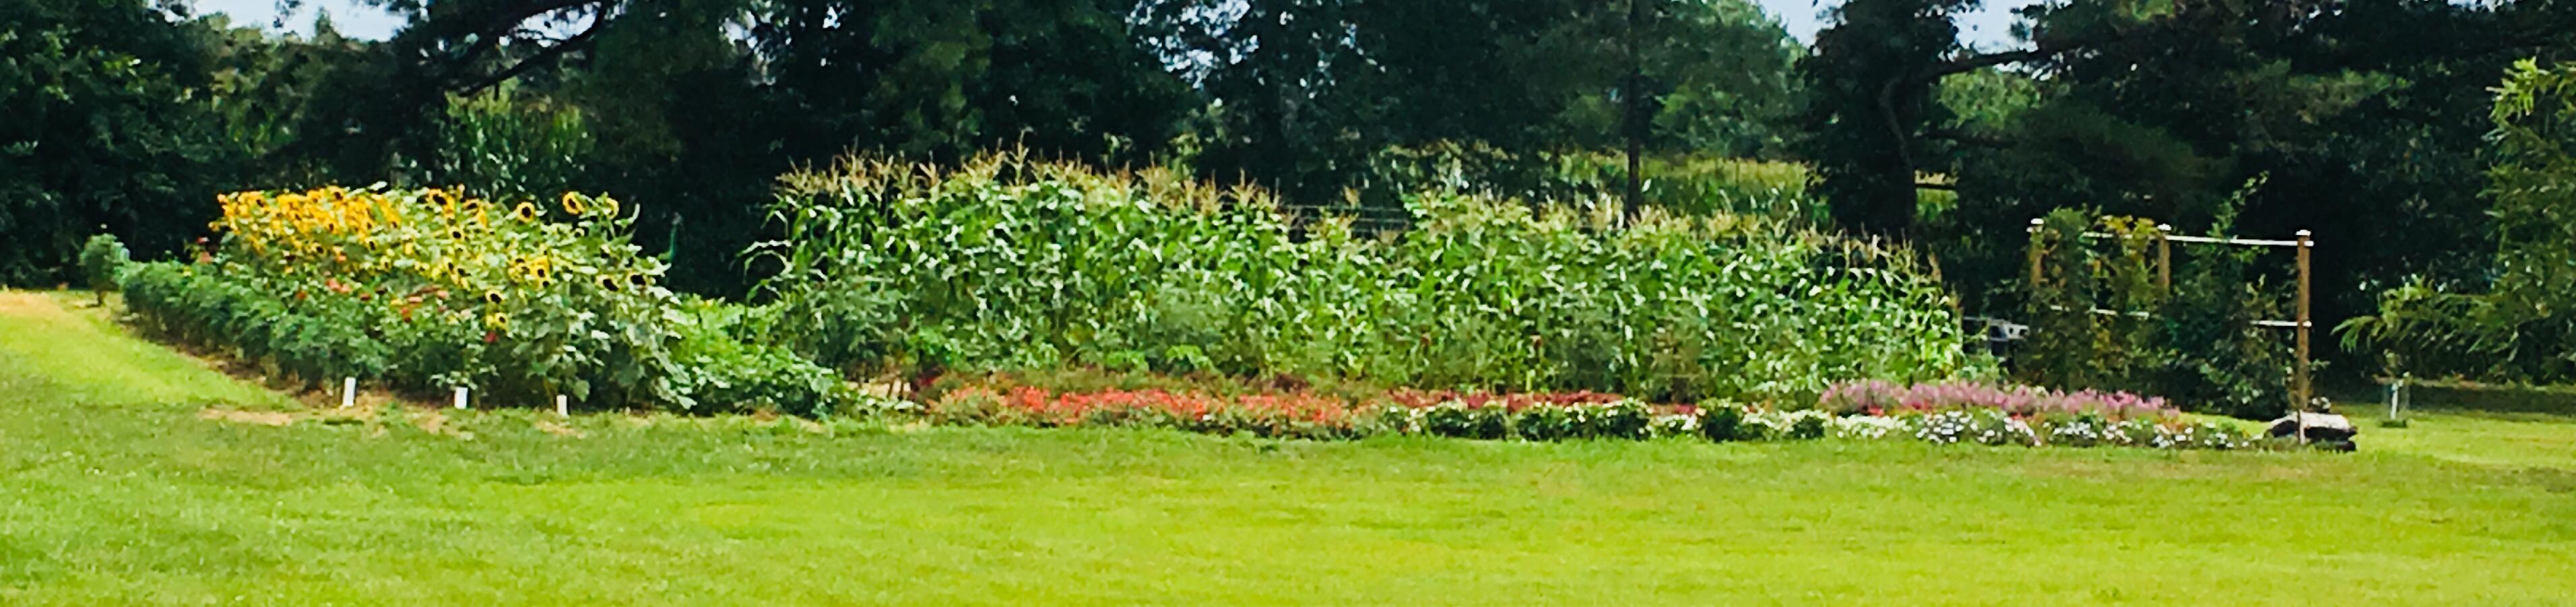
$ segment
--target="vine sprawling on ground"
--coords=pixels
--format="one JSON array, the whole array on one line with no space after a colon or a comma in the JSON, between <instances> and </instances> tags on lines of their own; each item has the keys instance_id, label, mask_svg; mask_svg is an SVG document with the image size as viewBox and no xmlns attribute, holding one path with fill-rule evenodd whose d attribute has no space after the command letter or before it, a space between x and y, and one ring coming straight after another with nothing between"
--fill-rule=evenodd
<instances>
[{"instance_id":1,"label":"vine sprawling on ground","mask_svg":"<svg viewBox=\"0 0 2576 607\"><path fill-rule=\"evenodd\" d=\"M787 237L761 246L758 262L776 273L765 285L785 309L778 337L829 365L855 371L1027 368L1089 363L1114 369L1259 377L1356 378L1399 385L1528 391L1591 389L1682 403L1706 397L1811 397L1842 378L1928 380L1983 372L1982 362L1965 354L1951 298L1907 253L1741 217L1644 217L1629 227L1612 227L1615 217L1531 210L1529 205L1443 191L1411 196L1415 229L1374 238L1358 237L1344 219L1289 217L1260 190L1211 188L1158 171L1110 175L1071 165L993 154L952 170L879 159L850 159L832 168L788 175L771 213Z\"/></svg>"}]
</instances>

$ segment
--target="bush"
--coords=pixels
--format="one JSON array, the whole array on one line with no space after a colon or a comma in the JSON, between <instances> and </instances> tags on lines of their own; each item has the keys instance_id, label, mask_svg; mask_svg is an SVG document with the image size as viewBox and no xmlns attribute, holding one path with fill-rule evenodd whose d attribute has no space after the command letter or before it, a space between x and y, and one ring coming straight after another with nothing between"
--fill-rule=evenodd
<instances>
[{"instance_id":1,"label":"bush","mask_svg":"<svg viewBox=\"0 0 2576 607\"><path fill-rule=\"evenodd\" d=\"M992 155L950 172L892 161L853 159L829 171L790 174L770 212L788 237L758 251L787 318L781 340L835 368L1009 370L1083 365L1183 374L1358 380L1439 388L1520 391L1600 390L1671 401L1734 396L1811 398L1836 380L1863 377L1934 379L1974 372L1946 292L1906 253L1734 216L1687 219L1654 216L1628 229L1563 210L1533 213L1525 205L1444 192L1412 197L1417 229L1383 238L1361 238L1343 218L1297 223L1259 190L1221 190L1160 174L1106 175L1075 166Z\"/></svg>"},{"instance_id":2,"label":"bush","mask_svg":"<svg viewBox=\"0 0 2576 607\"><path fill-rule=\"evenodd\" d=\"M1710 440L1722 442L1742 439L1740 427L1744 418L1745 409L1736 403L1721 401L1709 401L1698 405L1699 418L1697 427L1701 434Z\"/></svg>"},{"instance_id":3,"label":"bush","mask_svg":"<svg viewBox=\"0 0 2576 607\"><path fill-rule=\"evenodd\" d=\"M125 246L112 234L97 234L88 239L80 253L80 263L88 288L92 290L100 305L104 305L104 294L117 288L117 275L131 263L131 255Z\"/></svg>"}]
</instances>

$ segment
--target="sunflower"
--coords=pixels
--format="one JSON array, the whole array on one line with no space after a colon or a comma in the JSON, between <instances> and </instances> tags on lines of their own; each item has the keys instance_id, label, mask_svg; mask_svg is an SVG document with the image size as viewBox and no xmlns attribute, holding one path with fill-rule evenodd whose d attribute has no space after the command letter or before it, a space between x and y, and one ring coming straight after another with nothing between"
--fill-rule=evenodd
<instances>
[{"instance_id":1,"label":"sunflower","mask_svg":"<svg viewBox=\"0 0 2576 607\"><path fill-rule=\"evenodd\" d=\"M437 205L446 216L453 216L457 213L459 201L457 195L442 189L433 188L426 191L425 197Z\"/></svg>"},{"instance_id":2,"label":"sunflower","mask_svg":"<svg viewBox=\"0 0 2576 607\"><path fill-rule=\"evenodd\" d=\"M565 192L561 198L561 204L568 214L575 216L581 216L585 211L585 206L581 197L573 192Z\"/></svg>"},{"instance_id":3,"label":"sunflower","mask_svg":"<svg viewBox=\"0 0 2576 607\"><path fill-rule=\"evenodd\" d=\"M542 216L543 211L530 202L521 202L512 211L512 217L524 223L536 223Z\"/></svg>"}]
</instances>

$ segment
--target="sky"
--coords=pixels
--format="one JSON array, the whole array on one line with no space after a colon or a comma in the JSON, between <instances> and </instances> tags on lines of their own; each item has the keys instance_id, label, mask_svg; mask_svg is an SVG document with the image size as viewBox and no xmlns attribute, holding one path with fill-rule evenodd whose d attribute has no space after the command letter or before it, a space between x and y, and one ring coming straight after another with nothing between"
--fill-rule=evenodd
<instances>
[{"instance_id":1,"label":"sky","mask_svg":"<svg viewBox=\"0 0 2576 607\"><path fill-rule=\"evenodd\" d=\"M340 31L351 38L384 39L403 23L399 19L381 10L359 5L356 0L305 0L302 8L286 18L287 30L310 34L317 11L327 11ZM2013 46L2009 28L2012 9L2031 4L2035 0L1989 0L1982 10L1961 19L1962 38L1976 48L1991 50ZM1839 4L1839 0L1755 0L1778 18L1801 42L1811 42L1816 31L1824 25L1820 12L1830 6ZM231 16L236 24L267 26L278 18L277 0L196 0L195 5L199 13L223 12Z\"/></svg>"}]
</instances>

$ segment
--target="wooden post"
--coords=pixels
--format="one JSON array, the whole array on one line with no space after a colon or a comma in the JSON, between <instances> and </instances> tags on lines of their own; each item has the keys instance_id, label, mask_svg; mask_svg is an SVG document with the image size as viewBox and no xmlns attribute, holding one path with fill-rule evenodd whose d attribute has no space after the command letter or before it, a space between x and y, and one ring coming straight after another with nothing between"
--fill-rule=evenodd
<instances>
[{"instance_id":1,"label":"wooden post","mask_svg":"<svg viewBox=\"0 0 2576 607\"><path fill-rule=\"evenodd\" d=\"M2312 322L2310 301L2312 290L2311 265L2312 232L2303 229L2297 232L2297 255L2296 259L2298 278L2296 342L2298 371L2294 414L2305 412L2313 396L2312 387L2310 337ZM2304 416L2299 421L2304 431ZM2303 431L2300 439L2305 439Z\"/></svg>"},{"instance_id":2,"label":"wooden post","mask_svg":"<svg viewBox=\"0 0 2576 607\"><path fill-rule=\"evenodd\" d=\"M2029 279L2032 290L2036 294L2042 279L2042 254L2040 244L2040 236L2043 226L2043 220L2039 218L2033 218L2027 231L2031 234L2031 244L2028 251L2029 265Z\"/></svg>"},{"instance_id":3,"label":"wooden post","mask_svg":"<svg viewBox=\"0 0 2576 607\"><path fill-rule=\"evenodd\" d=\"M2169 236L2172 228L2169 224L2160 224L2156 225L2158 244L2158 286L2170 298L2172 285L2172 262L2170 242Z\"/></svg>"},{"instance_id":4,"label":"wooden post","mask_svg":"<svg viewBox=\"0 0 2576 607\"><path fill-rule=\"evenodd\" d=\"M1647 127L1641 120L1645 112L1641 89L1643 79L1642 64L1638 32L1642 24L1638 0L1629 0L1627 13L1626 48L1630 71L1622 85L1623 117L1621 123L1626 141L1627 180L1625 205L1621 226L1633 225L1637 221L1642 201L1642 172L1641 157Z\"/></svg>"}]
</instances>

